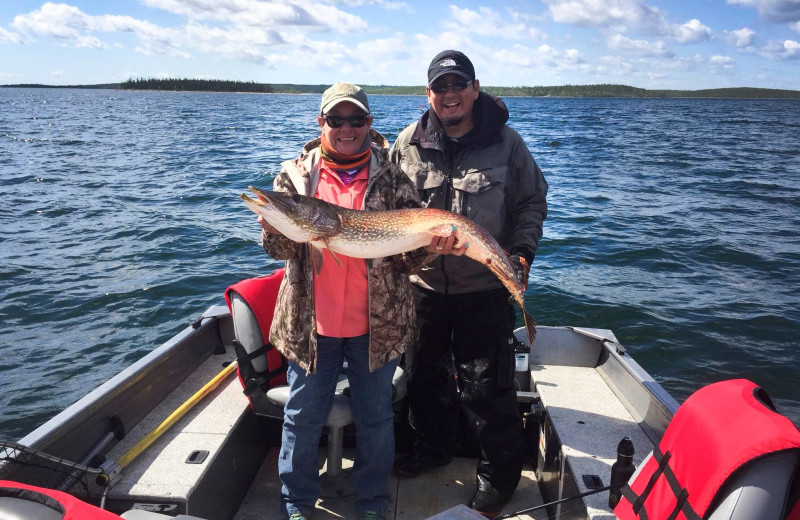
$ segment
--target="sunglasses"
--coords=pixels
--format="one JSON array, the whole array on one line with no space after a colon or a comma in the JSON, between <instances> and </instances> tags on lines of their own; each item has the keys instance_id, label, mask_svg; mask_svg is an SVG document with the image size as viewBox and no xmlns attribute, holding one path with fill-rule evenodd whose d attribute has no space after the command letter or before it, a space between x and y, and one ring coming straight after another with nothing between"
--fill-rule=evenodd
<instances>
[{"instance_id":1,"label":"sunglasses","mask_svg":"<svg viewBox=\"0 0 800 520\"><path fill-rule=\"evenodd\" d=\"M467 81L461 80L459 81L455 81L451 83L435 83L430 86L431 91L437 94L442 94L447 92L450 87L455 92L459 92L465 90L472 81L472 80Z\"/></svg>"},{"instance_id":2,"label":"sunglasses","mask_svg":"<svg viewBox=\"0 0 800 520\"><path fill-rule=\"evenodd\" d=\"M361 114L359 115L344 116L330 115L324 115L322 116L330 128L341 128L346 121L352 128L359 128L364 126L368 119L368 115Z\"/></svg>"}]
</instances>

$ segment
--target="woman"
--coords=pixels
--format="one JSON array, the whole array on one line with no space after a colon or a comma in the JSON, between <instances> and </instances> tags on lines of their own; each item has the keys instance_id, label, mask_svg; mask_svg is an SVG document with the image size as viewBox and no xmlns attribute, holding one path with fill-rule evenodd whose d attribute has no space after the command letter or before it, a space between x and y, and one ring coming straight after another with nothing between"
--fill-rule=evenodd
<instances>
[{"instance_id":1,"label":"woman","mask_svg":"<svg viewBox=\"0 0 800 520\"><path fill-rule=\"evenodd\" d=\"M270 333L270 340L289 361L287 377L291 392L285 410L279 466L282 512L292 520L304 520L313 509L320 492L317 463L317 448L323 424L331 408L336 383L343 361L347 359L351 406L358 434L353 476L356 495L356 508L361 519L383 519L390 500L388 481L394 457L394 438L391 382L399 357L416 338L415 317L408 275L433 257L423 251L375 260L365 260L338 255L341 266L326 249L320 271L314 274L308 245L292 242L259 217L264 250L273 258L287 262ZM383 136L371 129L372 118L366 94L360 87L346 83L336 83L323 93L318 122L322 136L306 144L299 158L284 162L273 189L312 196L347 208L369 211L420 207L416 189L400 169L388 161L388 144Z\"/></svg>"}]
</instances>

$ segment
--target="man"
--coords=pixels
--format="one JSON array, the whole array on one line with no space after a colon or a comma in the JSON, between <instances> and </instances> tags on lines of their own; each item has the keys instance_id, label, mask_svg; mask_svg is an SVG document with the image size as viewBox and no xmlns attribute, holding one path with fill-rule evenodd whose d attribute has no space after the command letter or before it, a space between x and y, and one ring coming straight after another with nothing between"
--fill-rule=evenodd
<instances>
[{"instance_id":1,"label":"man","mask_svg":"<svg viewBox=\"0 0 800 520\"><path fill-rule=\"evenodd\" d=\"M410 422L417 436L413 452L396 460L393 469L399 476L414 477L427 470L451 462L459 418L459 406L483 451L477 470L477 492L468 505L488 518L496 516L510 499L521 477L523 436L514 387L514 311L507 292L489 270L463 255L469 244L457 244L453 236L436 238L425 249L440 256L412 278L419 329L418 342L406 352ZM538 246L546 213L547 183L521 137L505 124L509 115L503 101L481 92L472 63L462 52L447 50L436 56L429 66L426 92L431 108L417 121L402 131L390 152L390 157L416 184L423 206L446 209L469 217L493 235L527 279L527 271Z\"/></svg>"},{"instance_id":2,"label":"man","mask_svg":"<svg viewBox=\"0 0 800 520\"><path fill-rule=\"evenodd\" d=\"M372 261L340 255L338 264L327 250L315 265L308 245L291 241L259 216L264 250L274 259L286 261L286 271L280 287L270 334L271 343L289 360L287 378L291 393L285 406L281 451L277 462L281 487L281 510L285 519L304 520L311 515L320 494L317 451L321 430L332 406L335 387L343 362L347 360L352 410L358 432L353 477L359 520L382 520L390 504L389 478L394 457L392 381L398 359L414 338L416 327L408 273L420 268L427 255L400 255ZM283 162L274 183L275 191L306 194L346 208L373 211L420 207L417 193L407 176L388 160L388 142L370 126L373 120L366 93L359 86L337 82L323 93L318 121L320 135L305 145L299 158Z\"/></svg>"}]
</instances>

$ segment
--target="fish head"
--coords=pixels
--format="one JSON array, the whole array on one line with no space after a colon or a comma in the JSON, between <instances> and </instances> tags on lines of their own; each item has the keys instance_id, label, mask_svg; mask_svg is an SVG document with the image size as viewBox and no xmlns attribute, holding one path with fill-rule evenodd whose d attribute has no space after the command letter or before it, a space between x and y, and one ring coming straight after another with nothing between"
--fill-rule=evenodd
<instances>
[{"instance_id":1,"label":"fish head","mask_svg":"<svg viewBox=\"0 0 800 520\"><path fill-rule=\"evenodd\" d=\"M243 199L250 209L260 215L283 234L297 242L307 242L315 239L332 237L339 233L340 227L339 213L336 206L315 198L296 194L276 192L265 192L250 186L251 191L257 195L258 200L242 195Z\"/></svg>"}]
</instances>

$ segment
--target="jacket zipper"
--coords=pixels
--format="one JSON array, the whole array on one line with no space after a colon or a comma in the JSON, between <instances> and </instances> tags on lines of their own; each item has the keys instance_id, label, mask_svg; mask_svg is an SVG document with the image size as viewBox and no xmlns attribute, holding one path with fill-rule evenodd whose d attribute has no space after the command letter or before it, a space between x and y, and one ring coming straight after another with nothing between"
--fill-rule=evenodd
<instances>
[{"instance_id":1,"label":"jacket zipper","mask_svg":"<svg viewBox=\"0 0 800 520\"><path fill-rule=\"evenodd\" d=\"M445 188L444 205L444 209L452 212L452 202L453 196L452 179L453 171L455 167L457 155L456 153L450 154L448 147L445 143L446 138L443 131L440 136L443 152L445 159L445 163L448 169ZM444 279L444 295L449 295L449 283L450 281L445 268L446 260L446 256L441 256L441 268ZM452 151L455 152L455 148Z\"/></svg>"}]
</instances>

